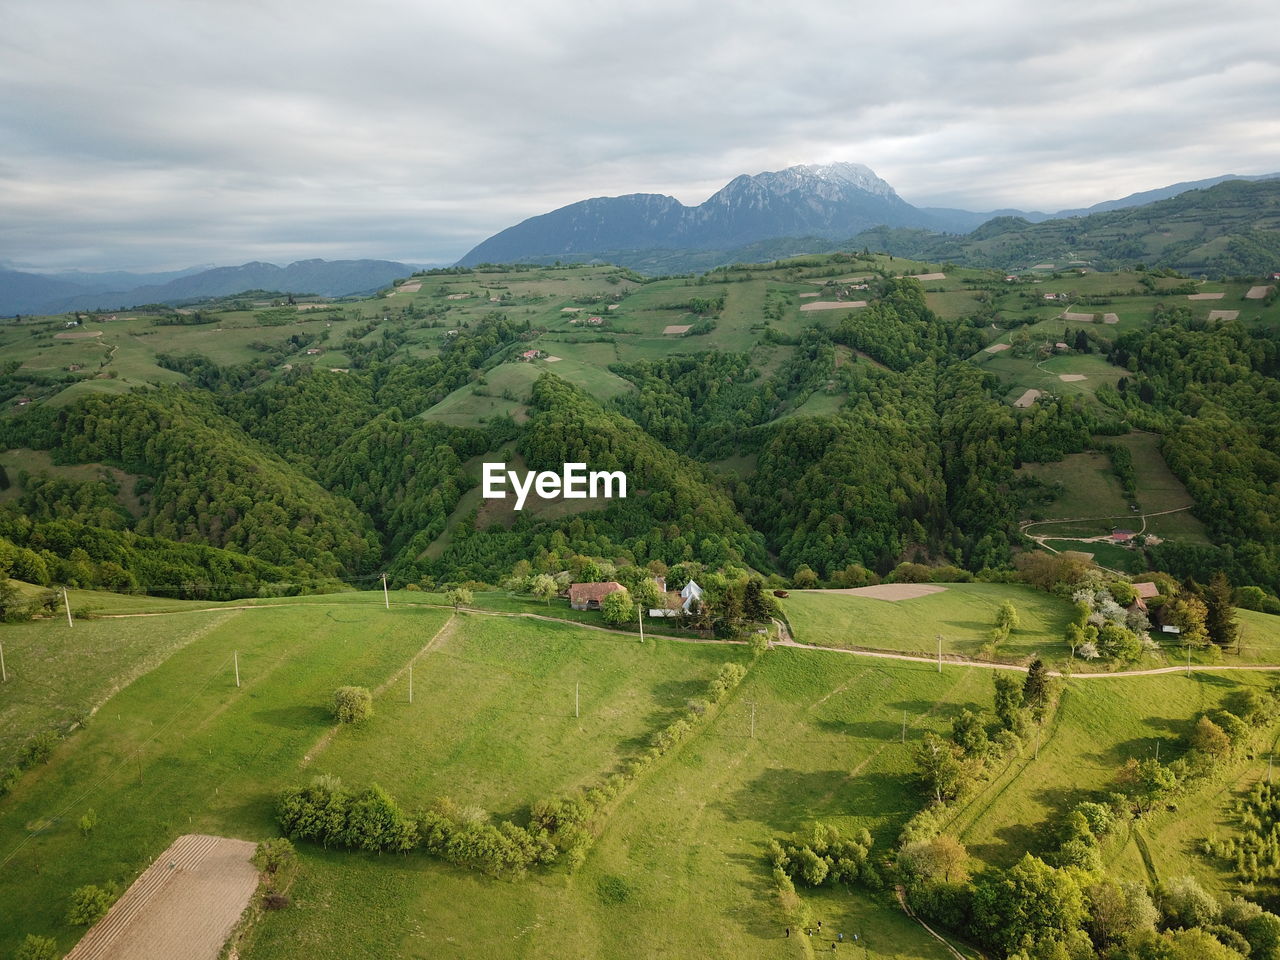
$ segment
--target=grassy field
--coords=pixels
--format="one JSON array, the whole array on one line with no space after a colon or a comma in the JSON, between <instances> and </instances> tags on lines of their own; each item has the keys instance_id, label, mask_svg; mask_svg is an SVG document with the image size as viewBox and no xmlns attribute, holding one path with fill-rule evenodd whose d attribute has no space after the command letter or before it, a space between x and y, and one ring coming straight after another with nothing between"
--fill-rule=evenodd
<instances>
[{"instance_id":1,"label":"grassy field","mask_svg":"<svg viewBox=\"0 0 1280 960\"><path fill-rule=\"evenodd\" d=\"M75 721L87 721L91 712L117 690L165 660L173 652L236 616L232 610L213 615L189 613L176 616L122 621L80 621L72 629L61 619L0 627L8 681L0 698L0 768L10 765L29 738L47 730L66 732ZM138 598L153 610L156 602ZM72 604L82 599L72 592Z\"/></svg>"},{"instance_id":2,"label":"grassy field","mask_svg":"<svg viewBox=\"0 0 1280 960\"><path fill-rule=\"evenodd\" d=\"M1159 449L1159 436L1150 433L1134 432L1118 437L1097 438L1102 442L1116 443L1130 450L1134 468L1137 511L1132 510L1104 452L1090 451L1068 455L1059 463L1023 465L1022 473L1036 477L1048 485L1052 500L1030 503L1023 513L1024 518L1038 521L1032 530L1040 536L1083 537L1109 534L1115 526L1169 539L1193 543L1208 543L1202 522L1188 509L1193 502L1182 483L1170 470ZM1040 523L1057 518L1071 518L1071 522ZM1058 549L1076 549L1057 544Z\"/></svg>"},{"instance_id":3,"label":"grassy field","mask_svg":"<svg viewBox=\"0 0 1280 960\"><path fill-rule=\"evenodd\" d=\"M61 920L70 890L86 882L126 884L179 833L202 831L256 840L275 833L271 804L275 792L323 771L355 785L378 781L411 809L442 794L523 823L531 802L595 780L642 747L726 661L747 661L743 647L624 637L562 623L450 613L435 595L397 590L387 612L380 590L284 600L288 608L234 609L62 624L54 620L3 629L14 685L6 689L4 728L51 712L50 687L80 690L91 701L137 675L0 805L0 956L28 931L55 935L65 950L79 934ZM803 943L781 937L784 918L762 853L767 840L819 818L870 830L884 851L923 800L913 780L911 749L925 731L945 732L961 709L991 709L990 671L980 666L898 663L780 647L752 664L745 681L684 746L647 770L610 811L584 865L571 875L559 867L515 881L493 881L416 854L401 858L304 847L293 908L265 917L244 956L254 958L438 957L805 956ZM956 828L982 861L1004 864L1045 844L1044 824L1087 791L1102 790L1126 755L1172 746L1200 712L1218 704L1241 684L1269 684L1269 673L1073 680L1038 755L1020 758L957 812ZM801 641L819 642L817 627L877 624L880 646L909 648L912 635L945 627L980 635L1001 599L1013 599L1024 621L1009 648L1020 652L1059 632L1060 602L1022 587L964 583L929 597L895 603L797 590L784 605ZM947 954L884 896L857 890L801 893L829 932L860 933L871 957L931 960ZM349 682L375 689L375 716L362 727L335 730L324 706L333 689ZM1280 658L1280 618L1241 611L1247 659ZM496 612L540 612L544 605L494 592L477 595L477 605ZM1193 825L1153 821L1148 830L1211 830L1215 814L1208 807ZM74 824L91 807L101 822L91 838L81 838ZM1160 841L1171 869L1183 870L1180 841ZM122 597L118 609L169 606L172 602ZM26 682L36 664L53 685ZM1130 870L1127 851L1116 847L1117 870ZM235 687L232 655L238 653L242 686Z\"/></svg>"},{"instance_id":4,"label":"grassy field","mask_svg":"<svg viewBox=\"0 0 1280 960\"><path fill-rule=\"evenodd\" d=\"M945 584L942 592L907 600L891 601L831 592L796 591L780 602L797 641L821 646L876 649L933 655L937 652L937 635L943 637L942 653L976 658L987 640L1000 604L1008 599L1020 614L1021 625L998 649L998 659L1021 663L1037 655L1055 659L1067 656L1070 651L1062 640L1071 606L1055 596L1020 585L965 583Z\"/></svg>"},{"instance_id":5,"label":"grassy field","mask_svg":"<svg viewBox=\"0 0 1280 960\"><path fill-rule=\"evenodd\" d=\"M1052 846L1054 825L1077 803L1112 791L1117 771L1130 758L1154 757L1158 747L1161 760L1173 760L1183 752L1185 739L1199 713L1217 708L1243 687L1269 687L1274 675L1262 673L1200 674L1068 681L1057 715L1045 729L1036 755L1035 745L980 793L958 808L949 825L973 855L993 865L1010 866L1027 850L1045 852ZM1189 822L1188 833L1203 837L1220 812L1216 804L1182 801L1183 813L1143 823L1158 872L1167 877L1192 872L1216 888L1222 881L1207 862L1189 854L1182 843L1157 840L1178 820ZM1109 846L1108 857L1120 874L1136 880L1148 880L1136 851L1125 852L1123 841ZM1218 789L1210 783L1204 791L1211 795Z\"/></svg>"},{"instance_id":6,"label":"grassy field","mask_svg":"<svg viewBox=\"0 0 1280 960\"><path fill-rule=\"evenodd\" d=\"M294 609L200 615L204 634L190 640L161 665L114 696L87 727L57 749L49 765L28 773L0 806L0 909L7 921L0 928L0 956L10 952L26 931L57 936L65 950L79 935L61 920L69 891L82 884L116 882L123 887L180 832L212 832L254 839L272 835L271 797L277 789L300 776L299 761L330 727L324 704L337 686L350 683L376 687L407 663L448 618L444 611L317 610L309 616ZM100 824L90 839L83 838L74 825L89 808L96 811ZM154 618L174 630L191 629L178 618ZM235 687L232 657L238 652L242 687ZM57 630L52 622L34 629Z\"/></svg>"},{"instance_id":7,"label":"grassy field","mask_svg":"<svg viewBox=\"0 0 1280 960\"><path fill-rule=\"evenodd\" d=\"M843 658L779 650L756 665L739 692L681 753L658 765L618 807L583 867L570 877L554 871L512 884L495 883L419 858L396 860L306 850L295 909L268 917L249 956L256 958L337 957L388 954L409 957L611 957L656 956L744 957L805 956L799 937L787 942L762 853L767 838L798 829L808 817L831 818L848 827L866 825L882 846L889 843L918 801L909 785L909 750L899 742L903 709L909 712L909 741L926 729L941 729L962 703L987 699L989 683L979 670L959 669L941 676L914 667L884 668ZM882 898L833 891L809 898L827 930L862 934L870 957L943 958L943 949ZM371 911L376 920L365 925L342 921ZM750 736L752 704L757 716L755 739ZM671 645L662 645L651 654L665 658Z\"/></svg>"},{"instance_id":8,"label":"grassy field","mask_svg":"<svg viewBox=\"0 0 1280 960\"><path fill-rule=\"evenodd\" d=\"M1059 462L1043 464L1026 463L1021 469L1022 474L1035 477L1049 486L1049 492L1055 496L1050 503L1036 503L1023 513L1027 519L1050 519L1059 517L1119 516L1129 511L1129 504L1105 454L1096 451L1069 454Z\"/></svg>"},{"instance_id":9,"label":"grassy field","mask_svg":"<svg viewBox=\"0 0 1280 960\"><path fill-rule=\"evenodd\" d=\"M158 667L115 695L89 726L58 748L51 763L28 774L0 805L0 906L8 921L0 932L0 952L8 952L25 931L55 935L66 949L78 934L61 920L69 890L85 882L126 884L179 832L205 831L254 839L272 834L271 798L277 789L321 771L340 772L353 784L378 779L411 807L443 792L519 819L531 801L605 773L702 687L722 661L744 658L743 648L653 640L645 644L566 626L462 615L441 633L448 611L399 607L387 613L362 597L361 602L149 618L128 623L165 624L175 634L201 619L207 628ZM893 741L905 708L914 737L986 690L980 672L962 668L943 676L781 650L760 667L699 738L659 767L625 799L583 869L570 878L556 871L514 884L485 880L415 855L404 860L306 849L296 908L267 921L251 957L388 955L437 956L442 949L485 957L513 949L526 956L659 954L676 946L708 956L774 956L781 929L761 852L766 838L818 814L869 827L887 843L917 802L904 785L907 751ZM832 896L827 922L878 933L871 956L937 957L940 949L892 908L871 898ZM335 685L355 682L377 689L376 716L366 727L333 735L324 704ZM91 807L100 819L92 838L81 838L73 824ZM414 703L408 703L406 666L416 653ZM624 903L602 902L600 889L616 890L621 876ZM231 653L238 652L243 687L234 687ZM757 739L750 738L749 700L758 712ZM581 717L573 717L573 684L580 684ZM55 623L37 623L30 629L52 633Z\"/></svg>"}]
</instances>

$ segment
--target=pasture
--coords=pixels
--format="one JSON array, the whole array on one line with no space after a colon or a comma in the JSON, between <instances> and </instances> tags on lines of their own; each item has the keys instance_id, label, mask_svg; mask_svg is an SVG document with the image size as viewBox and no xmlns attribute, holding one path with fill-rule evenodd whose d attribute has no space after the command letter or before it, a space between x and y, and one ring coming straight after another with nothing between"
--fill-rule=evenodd
<instances>
[{"instance_id":1,"label":"pasture","mask_svg":"<svg viewBox=\"0 0 1280 960\"><path fill-rule=\"evenodd\" d=\"M996 651L999 661L1024 662L1037 655L1054 661L1070 654L1063 637L1071 606L1061 599L1023 585L975 583L938 584L946 589L930 595L907 600L889 601L831 591L797 590L780 603L797 642L827 647L873 649L936 656L938 635L942 637L942 653L974 659L986 643L1001 602L1010 601L1020 613L1021 625Z\"/></svg>"},{"instance_id":2,"label":"pasture","mask_svg":"<svg viewBox=\"0 0 1280 960\"><path fill-rule=\"evenodd\" d=\"M179 835L200 832L257 841L276 833L271 801L277 790L329 772L356 786L379 782L411 810L440 794L521 824L533 801L593 782L639 751L727 661L748 662L744 647L612 634L562 623L450 612L438 596L398 590L387 612L380 591L230 604L208 611L78 623L72 630L55 620L2 629L18 684L10 688L23 724L47 709L45 685L26 682L33 665L100 698L122 684L96 716L0 801L1 954L29 931L54 936L64 950L80 935L62 920L69 891L85 882L128 884ZM593 826L597 838L581 868L538 870L516 881L497 881L425 857L362 854L303 845L293 907L262 917L240 954L248 958L496 956L804 956L802 943L781 937L786 923L763 856L765 843L816 818L871 831L883 853L922 802L910 752L925 731L944 733L962 709L991 709L991 671L977 665L905 663L782 647L751 663L744 683L699 725L691 739L643 772ZM1038 760L1029 751L957 810L955 828L983 862L1006 863L1045 844L1043 826L1084 793L1104 789L1125 756L1172 744L1202 712L1243 684L1270 683L1262 673L1071 680L1061 710L1044 735ZM817 625L841 624L832 641L879 617L881 646L909 646L915 633L953 627L959 646L986 627L1001 599L1013 599L1024 621L1010 649L1056 640L1061 601L1017 586L958 583L937 594L894 602L799 590L783 603L801 641L818 642ZM943 959L944 950L882 894L860 889L800 891L827 931L859 932L871 958ZM335 728L325 706L335 686L365 684L375 692L375 716L356 728ZM1255 656L1280 655L1280 618L1241 612ZM562 609L496 593L476 595L482 609L566 615ZM100 824L86 839L74 823L92 807ZM121 597L120 607L166 609L173 603ZM233 655L238 653L242 686L235 687Z\"/></svg>"},{"instance_id":3,"label":"pasture","mask_svg":"<svg viewBox=\"0 0 1280 960\"><path fill-rule=\"evenodd\" d=\"M1045 728L1036 753L1035 744L984 789L957 807L949 826L976 857L987 863L1006 867L1017 861L1025 850L1046 853L1053 841L1053 829L1075 804L1115 790L1115 775L1129 758L1154 758L1158 747L1161 760L1174 760L1185 751L1185 739L1199 714L1229 703L1234 693L1246 687L1268 687L1274 679L1270 673L1239 672L1067 681L1056 716ZM1168 877L1191 872L1216 889L1221 882L1208 862L1188 853L1183 843L1156 841L1176 820L1195 821L1190 833L1204 836L1208 825L1222 813L1218 803L1195 802L1186 797L1182 815L1143 823L1158 874ZM1123 877L1141 881L1148 879L1134 850L1127 856L1123 848L1136 846L1132 837L1124 836L1107 848L1107 858ZM1209 783L1204 791L1211 796L1217 788Z\"/></svg>"},{"instance_id":4,"label":"pasture","mask_svg":"<svg viewBox=\"0 0 1280 960\"><path fill-rule=\"evenodd\" d=\"M0 933L0 951L9 951L26 931L54 935L65 950L79 935L61 920L70 890L84 882L127 884L179 834L200 832L254 840L273 835L272 797L277 790L321 772L339 773L354 785L377 779L411 808L443 792L504 817L524 818L529 803L605 774L704 687L721 662L746 656L742 647L635 640L569 626L400 607L385 611L364 596L271 608L99 622L92 625L124 632L146 623L187 638L167 660L117 693L87 727L58 747L51 762L28 773L0 806L0 904L8 921ZM773 956L781 928L762 853L766 839L815 815L839 816L848 826L866 824L886 844L917 803L905 784L907 749L885 733L907 709L911 736L944 722L960 699L987 695L980 671L911 672L798 651L778 651L688 747L647 774L619 805L583 869L569 878L555 870L513 884L488 880L421 857L377 857L305 848L295 908L266 919L248 956L355 956L376 942L406 956L428 956L455 943L484 955L510 948L529 956L563 956L565 949L601 956L627 956L678 946L711 956ZM892 907L865 896L826 895L828 923L864 924L875 956L940 957L936 945ZM324 705L334 688L348 682L375 689L375 716L362 728L334 730ZM86 840L73 825L91 807L100 824ZM759 716L754 740L743 697L754 703ZM236 689L231 653L238 652L243 686ZM408 703L408 664L414 657L414 703ZM29 628L68 636L55 621ZM797 736L808 745L802 759L793 755ZM574 717L574 685L578 685L581 716Z\"/></svg>"}]
</instances>

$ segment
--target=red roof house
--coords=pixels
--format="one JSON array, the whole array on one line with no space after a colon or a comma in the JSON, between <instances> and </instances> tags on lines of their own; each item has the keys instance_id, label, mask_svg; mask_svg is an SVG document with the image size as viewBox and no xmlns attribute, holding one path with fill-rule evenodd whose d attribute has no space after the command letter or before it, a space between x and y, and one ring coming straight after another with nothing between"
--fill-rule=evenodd
<instances>
[{"instance_id":1,"label":"red roof house","mask_svg":"<svg viewBox=\"0 0 1280 960\"><path fill-rule=\"evenodd\" d=\"M616 582L575 583L569 586L569 596L571 608L581 610L599 609L604 598L610 594L626 588Z\"/></svg>"}]
</instances>

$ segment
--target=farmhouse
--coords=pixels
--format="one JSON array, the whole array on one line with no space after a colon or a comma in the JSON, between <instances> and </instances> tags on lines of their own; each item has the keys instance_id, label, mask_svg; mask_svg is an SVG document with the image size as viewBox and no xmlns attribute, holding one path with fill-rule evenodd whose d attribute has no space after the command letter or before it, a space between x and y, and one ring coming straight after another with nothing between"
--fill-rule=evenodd
<instances>
[{"instance_id":1,"label":"farmhouse","mask_svg":"<svg viewBox=\"0 0 1280 960\"><path fill-rule=\"evenodd\" d=\"M619 590L624 590L623 586L616 582L575 583L569 586L569 598L571 608L577 610L599 610L605 597Z\"/></svg>"},{"instance_id":2,"label":"farmhouse","mask_svg":"<svg viewBox=\"0 0 1280 960\"><path fill-rule=\"evenodd\" d=\"M523 352L519 355L519 359L523 362L529 362L540 358L544 356L542 351L536 349L532 349Z\"/></svg>"},{"instance_id":3,"label":"farmhouse","mask_svg":"<svg viewBox=\"0 0 1280 960\"><path fill-rule=\"evenodd\" d=\"M1111 538L1113 542L1122 543L1126 543L1132 541L1136 535L1134 531L1122 529L1117 529L1112 531Z\"/></svg>"},{"instance_id":4,"label":"farmhouse","mask_svg":"<svg viewBox=\"0 0 1280 960\"><path fill-rule=\"evenodd\" d=\"M664 577L654 577L654 581L658 588L660 596L659 605L649 609L649 617L668 618L695 612L700 605L703 589L691 579L681 591L667 591Z\"/></svg>"}]
</instances>

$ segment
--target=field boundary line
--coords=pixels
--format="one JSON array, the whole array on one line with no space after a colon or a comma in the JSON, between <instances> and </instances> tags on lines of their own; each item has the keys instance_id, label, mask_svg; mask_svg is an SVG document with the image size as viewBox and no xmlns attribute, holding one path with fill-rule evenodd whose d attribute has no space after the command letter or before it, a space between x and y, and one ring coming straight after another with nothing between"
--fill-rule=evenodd
<instances>
[{"instance_id":1,"label":"field boundary line","mask_svg":"<svg viewBox=\"0 0 1280 960\"><path fill-rule=\"evenodd\" d=\"M857 649L807 644L792 639L774 641L775 646L936 665L937 657L870 649ZM638 635L632 632L564 618L526 612L496 611L464 606L457 610L484 616L541 620L614 635L636 640ZM202 608L190 610L98 615L97 619L168 616L190 613L235 610L275 609L289 607L351 606L350 602L327 603L281 603ZM1185 665L1109 672L1065 672L1050 669L1048 674L1068 679L1095 679L1152 676L1186 671ZM1260 671L1280 671L1280 664L1196 664L1191 666L1191 672ZM942 661L951 666L972 666L1026 673L1028 666L971 659L949 654ZM747 646L750 641L708 638L684 637L653 633L651 638L683 643ZM396 606L435 609L448 609L442 604L403 602Z\"/></svg>"},{"instance_id":2,"label":"field boundary line","mask_svg":"<svg viewBox=\"0 0 1280 960\"><path fill-rule=\"evenodd\" d=\"M383 694L400 677L405 674L415 661L430 649L454 622L456 618L456 613L452 613L426 644L411 656L406 664L388 678L373 691L374 697ZM303 756L298 765L302 768L307 768L318 755L324 752L343 725L339 722L332 724Z\"/></svg>"}]
</instances>

